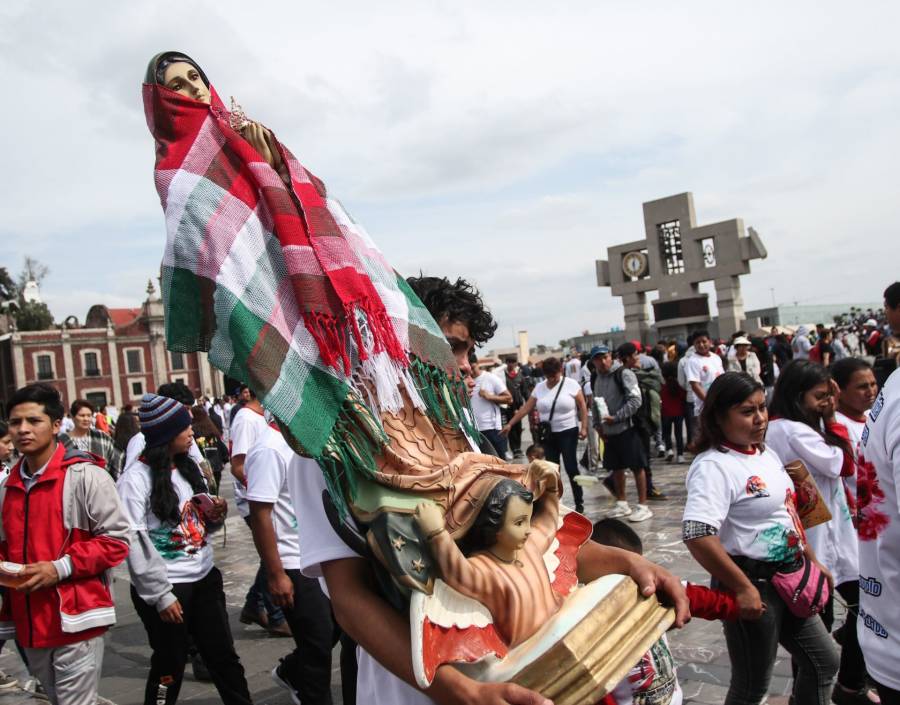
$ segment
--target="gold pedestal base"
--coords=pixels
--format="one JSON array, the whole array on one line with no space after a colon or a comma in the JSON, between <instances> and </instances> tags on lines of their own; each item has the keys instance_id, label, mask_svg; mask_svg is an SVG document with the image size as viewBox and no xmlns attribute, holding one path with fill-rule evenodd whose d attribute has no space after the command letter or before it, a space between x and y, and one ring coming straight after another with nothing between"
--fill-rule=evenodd
<instances>
[{"instance_id":1,"label":"gold pedestal base","mask_svg":"<svg viewBox=\"0 0 900 705\"><path fill-rule=\"evenodd\" d=\"M585 618L580 621L561 639L512 677L511 681L538 692L550 699L557 705L594 705L618 684L650 648L674 622L674 610L661 606L655 596L641 597L637 583L627 578L620 581Z\"/></svg>"}]
</instances>

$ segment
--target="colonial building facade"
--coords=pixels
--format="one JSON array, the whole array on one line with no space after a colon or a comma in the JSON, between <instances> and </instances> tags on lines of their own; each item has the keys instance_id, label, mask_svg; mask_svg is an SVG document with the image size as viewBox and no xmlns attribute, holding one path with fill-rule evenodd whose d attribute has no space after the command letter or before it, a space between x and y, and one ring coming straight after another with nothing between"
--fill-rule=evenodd
<instances>
[{"instance_id":1,"label":"colonial building facade","mask_svg":"<svg viewBox=\"0 0 900 705\"><path fill-rule=\"evenodd\" d=\"M136 405L145 392L154 392L162 383L182 381L198 396L218 397L225 393L223 375L210 365L206 353L180 353L166 351L163 306L152 285L148 283L147 298L139 309L111 308L98 304L91 307L83 325L71 316L60 327L47 330L23 332L10 327L0 338L0 390L4 400L17 388L36 381L47 382L58 389L66 405L79 398L86 399L98 407Z\"/></svg>"}]
</instances>

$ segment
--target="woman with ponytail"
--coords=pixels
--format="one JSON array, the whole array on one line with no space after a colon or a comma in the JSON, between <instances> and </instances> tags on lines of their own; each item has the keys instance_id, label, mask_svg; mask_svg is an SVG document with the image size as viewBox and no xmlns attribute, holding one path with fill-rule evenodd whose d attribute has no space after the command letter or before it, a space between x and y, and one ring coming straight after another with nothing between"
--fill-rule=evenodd
<instances>
[{"instance_id":1,"label":"woman with ponytail","mask_svg":"<svg viewBox=\"0 0 900 705\"><path fill-rule=\"evenodd\" d=\"M833 575L835 588L849 605L856 605L859 601L858 539L852 516L855 512L854 501L845 489L844 478L855 475L856 463L847 428L836 420L835 415L840 389L824 366L808 360L795 360L784 367L777 381L770 405L770 421L766 442L786 465L799 460L811 474L832 516L831 520L808 529L807 537L818 558ZM855 637L846 641L842 649L840 669L834 693L834 703L869 702L865 683L866 671L863 657ZM834 623L833 598L821 615L829 631Z\"/></svg>"},{"instance_id":2,"label":"woman with ponytail","mask_svg":"<svg viewBox=\"0 0 900 705\"><path fill-rule=\"evenodd\" d=\"M119 493L132 527L131 551L128 560L133 604L147 631L152 652L144 699L145 705L177 703L187 657L189 636L200 653L224 704L246 705L251 702L244 671L234 647L228 621L221 572L214 566L212 548L207 542L207 534L223 526L227 506L224 500L211 496L200 468L187 454L194 440L190 411L176 400L146 393L138 413L146 443L143 453L119 483Z\"/></svg>"}]
</instances>

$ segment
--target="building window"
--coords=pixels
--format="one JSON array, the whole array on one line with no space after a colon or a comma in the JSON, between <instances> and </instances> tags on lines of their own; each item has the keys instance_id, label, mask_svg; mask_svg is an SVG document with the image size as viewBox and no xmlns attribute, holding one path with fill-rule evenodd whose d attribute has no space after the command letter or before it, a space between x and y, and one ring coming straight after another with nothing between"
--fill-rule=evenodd
<instances>
[{"instance_id":1,"label":"building window","mask_svg":"<svg viewBox=\"0 0 900 705\"><path fill-rule=\"evenodd\" d=\"M98 356L97 352L84 352L84 360L85 376L100 376L100 372Z\"/></svg>"},{"instance_id":2,"label":"building window","mask_svg":"<svg viewBox=\"0 0 900 705\"><path fill-rule=\"evenodd\" d=\"M139 373L143 372L142 357L142 351L139 349L129 349L125 351L127 372L130 373Z\"/></svg>"},{"instance_id":3,"label":"building window","mask_svg":"<svg viewBox=\"0 0 900 705\"><path fill-rule=\"evenodd\" d=\"M185 370L185 365L184 354L180 352L171 352L171 364L172 370Z\"/></svg>"},{"instance_id":4,"label":"building window","mask_svg":"<svg viewBox=\"0 0 900 705\"><path fill-rule=\"evenodd\" d=\"M105 412L108 402L108 398L106 393L101 391L96 392L89 392L85 394L85 399L98 411Z\"/></svg>"},{"instance_id":5,"label":"building window","mask_svg":"<svg viewBox=\"0 0 900 705\"><path fill-rule=\"evenodd\" d=\"M661 259L664 273L668 275L684 273L685 269L679 220L675 220L664 223L657 224L657 230L659 242Z\"/></svg>"},{"instance_id":6,"label":"building window","mask_svg":"<svg viewBox=\"0 0 900 705\"><path fill-rule=\"evenodd\" d=\"M38 380L49 380L54 378L52 359L52 356L47 354L37 355L37 376Z\"/></svg>"},{"instance_id":7,"label":"building window","mask_svg":"<svg viewBox=\"0 0 900 705\"><path fill-rule=\"evenodd\" d=\"M140 381L136 381L131 383L131 387L132 397L141 397L143 394L143 383Z\"/></svg>"}]
</instances>

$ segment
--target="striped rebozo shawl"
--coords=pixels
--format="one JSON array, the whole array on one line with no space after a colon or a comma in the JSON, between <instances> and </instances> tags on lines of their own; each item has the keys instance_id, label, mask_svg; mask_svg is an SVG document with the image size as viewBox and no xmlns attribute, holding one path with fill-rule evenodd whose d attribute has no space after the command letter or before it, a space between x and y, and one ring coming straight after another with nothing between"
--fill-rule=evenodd
<instances>
[{"instance_id":1,"label":"striped rebozo shawl","mask_svg":"<svg viewBox=\"0 0 900 705\"><path fill-rule=\"evenodd\" d=\"M323 182L314 176L273 136L274 143L290 175L290 186L232 126L231 115L212 88L209 106L156 84L154 59L142 90L146 119L156 144L155 181L165 216L167 240L162 266L162 293L165 310L167 347L174 352L208 351L210 362L230 377L247 383L278 421L284 435L298 452L321 462L332 495L343 509L342 495L354 493L354 476L374 474L374 458L388 440L379 417L402 409L404 392L414 405L443 427L469 427L467 396L455 360L437 324L401 276L394 271L370 237L328 193Z\"/></svg>"}]
</instances>

